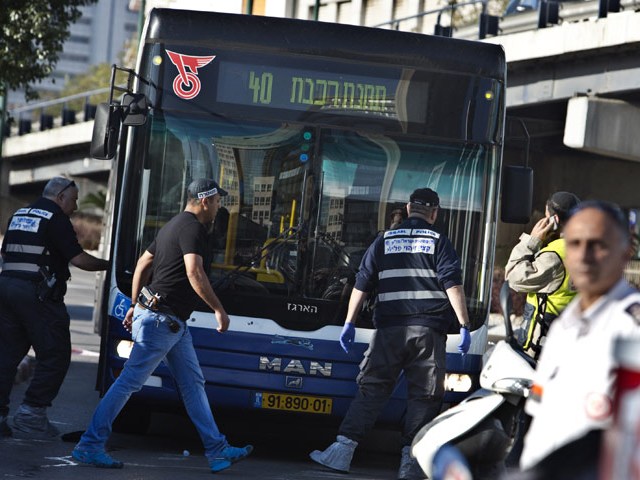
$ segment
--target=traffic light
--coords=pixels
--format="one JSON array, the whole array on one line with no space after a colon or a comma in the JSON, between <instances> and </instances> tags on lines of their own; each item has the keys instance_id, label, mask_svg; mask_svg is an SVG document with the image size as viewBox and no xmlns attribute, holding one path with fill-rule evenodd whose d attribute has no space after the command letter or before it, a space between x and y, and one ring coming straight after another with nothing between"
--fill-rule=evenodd
<instances>
[{"instance_id":1,"label":"traffic light","mask_svg":"<svg viewBox=\"0 0 640 480\"><path fill-rule=\"evenodd\" d=\"M299 156L300 161L303 163L307 162L309 160L313 145L313 133L309 130L304 130L302 136L302 140L300 148L301 152Z\"/></svg>"}]
</instances>

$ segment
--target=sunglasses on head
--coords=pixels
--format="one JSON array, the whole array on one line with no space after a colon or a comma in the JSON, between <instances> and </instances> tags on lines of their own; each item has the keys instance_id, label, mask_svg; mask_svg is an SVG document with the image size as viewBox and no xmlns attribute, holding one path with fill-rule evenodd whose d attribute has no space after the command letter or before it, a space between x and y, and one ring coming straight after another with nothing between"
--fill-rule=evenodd
<instances>
[{"instance_id":1,"label":"sunglasses on head","mask_svg":"<svg viewBox=\"0 0 640 480\"><path fill-rule=\"evenodd\" d=\"M71 187L76 187L76 185L74 181L72 179L69 183L58 192L57 196L61 195L64 191Z\"/></svg>"}]
</instances>

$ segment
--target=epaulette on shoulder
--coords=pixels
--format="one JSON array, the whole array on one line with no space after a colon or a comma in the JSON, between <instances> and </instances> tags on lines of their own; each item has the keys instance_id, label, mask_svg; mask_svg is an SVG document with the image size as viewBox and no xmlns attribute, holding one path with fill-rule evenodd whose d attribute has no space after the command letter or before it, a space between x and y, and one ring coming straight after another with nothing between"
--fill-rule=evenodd
<instances>
[{"instance_id":1,"label":"epaulette on shoulder","mask_svg":"<svg viewBox=\"0 0 640 480\"><path fill-rule=\"evenodd\" d=\"M635 302L631 304L625 309L625 310L635 321L639 326L640 324L640 302Z\"/></svg>"}]
</instances>

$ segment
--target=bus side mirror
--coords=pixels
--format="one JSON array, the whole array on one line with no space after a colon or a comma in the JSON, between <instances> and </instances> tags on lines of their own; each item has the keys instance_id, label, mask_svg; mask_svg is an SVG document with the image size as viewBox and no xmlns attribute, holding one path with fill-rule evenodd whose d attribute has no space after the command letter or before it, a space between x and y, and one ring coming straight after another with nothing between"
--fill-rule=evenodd
<instances>
[{"instance_id":1,"label":"bus side mirror","mask_svg":"<svg viewBox=\"0 0 640 480\"><path fill-rule=\"evenodd\" d=\"M530 167L514 166L509 165L503 168L503 177L501 207L501 220L506 223L512 223L525 224L529 222L532 210L533 186L533 171Z\"/></svg>"},{"instance_id":2,"label":"bus side mirror","mask_svg":"<svg viewBox=\"0 0 640 480\"><path fill-rule=\"evenodd\" d=\"M122 109L122 124L126 126L138 126L143 125L146 121L149 108L147 98L144 94L138 93L127 93L122 96L121 103Z\"/></svg>"},{"instance_id":3,"label":"bus side mirror","mask_svg":"<svg viewBox=\"0 0 640 480\"><path fill-rule=\"evenodd\" d=\"M120 129L121 119L121 111L119 106L102 103L97 106L90 149L91 156L96 159L109 160L115 156Z\"/></svg>"},{"instance_id":4,"label":"bus side mirror","mask_svg":"<svg viewBox=\"0 0 640 480\"><path fill-rule=\"evenodd\" d=\"M505 333L506 337L510 339L513 338L513 330L510 317L512 309L512 301L509 284L507 280L505 280L502 285L499 294L499 301L502 311L504 320L505 328Z\"/></svg>"}]
</instances>

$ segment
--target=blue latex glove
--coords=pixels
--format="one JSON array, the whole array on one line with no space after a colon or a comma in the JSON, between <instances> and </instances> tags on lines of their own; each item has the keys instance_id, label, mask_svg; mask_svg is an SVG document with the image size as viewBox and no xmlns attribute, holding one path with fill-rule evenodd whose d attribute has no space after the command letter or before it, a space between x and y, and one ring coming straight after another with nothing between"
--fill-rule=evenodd
<instances>
[{"instance_id":1,"label":"blue latex glove","mask_svg":"<svg viewBox=\"0 0 640 480\"><path fill-rule=\"evenodd\" d=\"M460 331L461 341L459 345L458 344L458 349L460 353L465 354L468 352L470 346L471 340L470 333L468 329L461 326Z\"/></svg>"},{"instance_id":2,"label":"blue latex glove","mask_svg":"<svg viewBox=\"0 0 640 480\"><path fill-rule=\"evenodd\" d=\"M433 480L444 480L452 478L472 478L470 469L466 460L459 450L455 447L445 443L436 453L432 461L432 468Z\"/></svg>"},{"instance_id":3,"label":"blue latex glove","mask_svg":"<svg viewBox=\"0 0 640 480\"><path fill-rule=\"evenodd\" d=\"M350 322L344 324L342 331L340 335L340 344L343 349L346 353L349 353L350 348L354 341L355 333L355 325Z\"/></svg>"}]
</instances>

